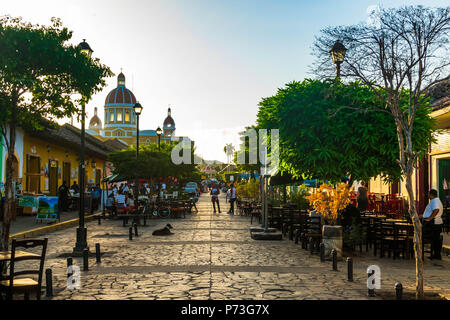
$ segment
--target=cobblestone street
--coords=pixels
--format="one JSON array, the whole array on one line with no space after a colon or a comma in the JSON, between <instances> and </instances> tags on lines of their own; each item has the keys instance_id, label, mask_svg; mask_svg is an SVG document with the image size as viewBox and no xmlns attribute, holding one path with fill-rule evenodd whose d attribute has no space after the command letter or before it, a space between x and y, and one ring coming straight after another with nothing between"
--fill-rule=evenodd
<instances>
[{"instance_id":1,"label":"cobblestone street","mask_svg":"<svg viewBox=\"0 0 450 320\"><path fill-rule=\"evenodd\" d=\"M221 199L223 210L221 214L213 214L209 196L203 195L197 205L200 211L181 219L149 220L146 226L139 227L139 236L130 241L128 237L128 227L123 227L121 220L102 220L101 226L95 221L87 223L89 245L91 253L95 253L95 244L100 242L102 254L101 264L96 264L94 254L89 261L89 271L83 271L82 258L73 258L74 264L81 267L81 288L72 290L67 289L67 258L72 251L75 243L76 228L65 229L40 236L49 238L45 268L52 268L54 295L53 300L120 299L318 299L367 299L366 268L373 264L381 266L381 291L393 291L395 282L400 281L406 290L413 290L415 282L415 265L413 260L399 260L374 258L371 251L354 258L354 282L348 282L345 262L339 262L339 272L332 271L331 262L321 263L318 255L311 255L299 245L285 238L281 241L256 241L251 239L249 230L251 218L237 215L231 216L225 213L229 206ZM449 257L444 257L442 261L425 261L425 289L447 294L450 290ZM165 226L168 222L172 224L174 235L163 237L152 236L152 230Z\"/></svg>"}]
</instances>

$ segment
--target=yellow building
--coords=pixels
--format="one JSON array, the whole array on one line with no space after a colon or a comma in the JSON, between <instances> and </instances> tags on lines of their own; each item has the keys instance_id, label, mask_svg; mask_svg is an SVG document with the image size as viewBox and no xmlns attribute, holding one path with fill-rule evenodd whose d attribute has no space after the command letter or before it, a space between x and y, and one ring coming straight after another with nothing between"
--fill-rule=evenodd
<instances>
[{"instance_id":1,"label":"yellow building","mask_svg":"<svg viewBox=\"0 0 450 320\"><path fill-rule=\"evenodd\" d=\"M64 180L69 188L75 181L79 184L79 160L81 136L81 130L66 123L65 125L55 129L48 127L41 131L29 131L25 130L23 141L23 171L22 188L24 194L44 194L53 196L57 195L58 187L62 185ZM91 184L101 184L107 165L107 154L122 147L114 147L86 133L85 145L86 175L85 180L87 186Z\"/></svg>"}]
</instances>

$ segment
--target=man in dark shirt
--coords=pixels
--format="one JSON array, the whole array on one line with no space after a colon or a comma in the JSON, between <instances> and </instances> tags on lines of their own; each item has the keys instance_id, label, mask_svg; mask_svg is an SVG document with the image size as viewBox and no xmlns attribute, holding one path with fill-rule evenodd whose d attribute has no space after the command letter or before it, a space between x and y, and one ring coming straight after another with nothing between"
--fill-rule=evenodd
<instances>
[{"instance_id":1,"label":"man in dark shirt","mask_svg":"<svg viewBox=\"0 0 450 320\"><path fill-rule=\"evenodd\" d=\"M69 191L67 186L66 185L66 181L63 181L63 184L59 187L58 191L59 195L59 210L60 212L67 211L67 207L68 197Z\"/></svg>"},{"instance_id":2,"label":"man in dark shirt","mask_svg":"<svg viewBox=\"0 0 450 320\"><path fill-rule=\"evenodd\" d=\"M70 189L74 190L74 193L78 193L80 192L80 188L76 182L75 180L74 182Z\"/></svg>"}]
</instances>

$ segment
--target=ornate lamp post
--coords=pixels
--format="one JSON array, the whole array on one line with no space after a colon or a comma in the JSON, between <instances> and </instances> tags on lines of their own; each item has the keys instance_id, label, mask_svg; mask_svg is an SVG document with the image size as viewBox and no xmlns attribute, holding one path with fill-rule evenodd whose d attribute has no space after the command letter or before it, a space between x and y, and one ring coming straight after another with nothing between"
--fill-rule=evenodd
<instances>
[{"instance_id":1,"label":"ornate lamp post","mask_svg":"<svg viewBox=\"0 0 450 320\"><path fill-rule=\"evenodd\" d=\"M135 193L135 208L137 208L138 204L138 195L139 191L138 182L138 174L139 172L138 167L139 147L139 117L141 113L143 108L139 102L137 102L134 106L134 111L137 117L137 122L136 141L136 174Z\"/></svg>"},{"instance_id":2,"label":"ornate lamp post","mask_svg":"<svg viewBox=\"0 0 450 320\"><path fill-rule=\"evenodd\" d=\"M336 78L340 78L340 66L343 61L344 61L346 50L345 46L338 40L337 40L331 49L330 52L331 57L334 64L336 64Z\"/></svg>"},{"instance_id":3,"label":"ornate lamp post","mask_svg":"<svg viewBox=\"0 0 450 320\"><path fill-rule=\"evenodd\" d=\"M160 144L161 140L162 130L159 126L156 130L156 132L158 136L158 149L160 152Z\"/></svg>"},{"instance_id":4,"label":"ornate lamp post","mask_svg":"<svg viewBox=\"0 0 450 320\"><path fill-rule=\"evenodd\" d=\"M84 217L85 213L84 209L85 201L85 103L83 98L82 101L81 129L81 131L80 165L79 169L80 175L79 179L80 185L80 192L79 215L79 226L77 229L77 235L76 244L73 253L75 255L82 255L84 249L89 249L87 245L87 230L84 225ZM93 51L90 47L88 43L83 39L79 46L81 53L85 55L90 59Z\"/></svg>"}]
</instances>

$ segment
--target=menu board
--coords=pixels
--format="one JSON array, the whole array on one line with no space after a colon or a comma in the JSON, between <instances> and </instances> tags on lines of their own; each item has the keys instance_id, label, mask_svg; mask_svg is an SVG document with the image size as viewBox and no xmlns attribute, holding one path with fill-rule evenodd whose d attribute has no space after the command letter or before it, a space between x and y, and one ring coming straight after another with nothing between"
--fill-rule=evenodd
<instances>
[{"instance_id":1,"label":"menu board","mask_svg":"<svg viewBox=\"0 0 450 320\"><path fill-rule=\"evenodd\" d=\"M58 197L47 197L43 196L45 197L38 197L37 202L38 200L38 212L36 218L38 220L42 220L53 221L58 220Z\"/></svg>"}]
</instances>

